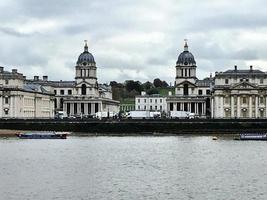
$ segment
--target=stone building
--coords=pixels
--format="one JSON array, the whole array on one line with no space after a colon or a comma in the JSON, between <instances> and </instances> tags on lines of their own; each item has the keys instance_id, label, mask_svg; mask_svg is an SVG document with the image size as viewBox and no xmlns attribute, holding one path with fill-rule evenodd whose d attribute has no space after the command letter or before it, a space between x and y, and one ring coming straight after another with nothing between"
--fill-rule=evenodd
<instances>
[{"instance_id":1,"label":"stone building","mask_svg":"<svg viewBox=\"0 0 267 200\"><path fill-rule=\"evenodd\" d=\"M98 84L97 77L97 68L95 60L92 54L88 50L87 42L85 43L84 50L79 56L75 68L75 81L49 81L47 76L43 76L43 79L39 79L36 75L33 80L29 80L29 82L36 83L40 84L48 90L53 92L55 95L55 111L65 111L68 116L78 116L91 115L101 111L112 112L119 112L119 102L112 99L112 94L111 87L107 85L103 84Z\"/></svg>"},{"instance_id":2,"label":"stone building","mask_svg":"<svg viewBox=\"0 0 267 200\"><path fill-rule=\"evenodd\" d=\"M26 83L25 76L22 74L17 72L17 69L13 69L12 72L4 71L4 67L0 67L0 118L54 118L54 95L45 89L45 88L38 84Z\"/></svg>"},{"instance_id":3,"label":"stone building","mask_svg":"<svg viewBox=\"0 0 267 200\"><path fill-rule=\"evenodd\" d=\"M148 95L144 92L142 92L141 95L136 96L135 99L135 110L150 111L156 111L167 112L167 105L166 101L167 97L159 94Z\"/></svg>"},{"instance_id":4,"label":"stone building","mask_svg":"<svg viewBox=\"0 0 267 200\"><path fill-rule=\"evenodd\" d=\"M197 75L196 71L197 67L196 62L192 53L188 49L188 45L185 40L184 50L178 57L176 64L176 69L175 90L175 94L168 97L166 101L167 101L167 111L188 111L195 114L200 117L205 117L210 116L210 105L211 89L213 78L206 78L202 80L199 80L196 75Z\"/></svg>"},{"instance_id":5,"label":"stone building","mask_svg":"<svg viewBox=\"0 0 267 200\"><path fill-rule=\"evenodd\" d=\"M266 118L267 116L267 74L259 70L254 70L252 66L250 66L250 69L244 70L239 70L236 65L233 70L228 70L224 72L220 72L215 74L215 83L212 94L212 117L215 118Z\"/></svg>"}]
</instances>

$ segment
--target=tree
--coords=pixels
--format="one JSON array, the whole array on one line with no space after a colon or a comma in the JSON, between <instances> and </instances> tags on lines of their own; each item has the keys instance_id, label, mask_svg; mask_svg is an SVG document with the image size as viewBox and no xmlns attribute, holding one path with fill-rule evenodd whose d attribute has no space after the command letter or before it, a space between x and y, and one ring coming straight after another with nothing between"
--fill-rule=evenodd
<instances>
[{"instance_id":1,"label":"tree","mask_svg":"<svg viewBox=\"0 0 267 200\"><path fill-rule=\"evenodd\" d=\"M130 80L126 81L125 86L127 91L130 92L133 90L134 90L140 93L142 91L142 87L141 82L137 81Z\"/></svg>"},{"instance_id":2,"label":"tree","mask_svg":"<svg viewBox=\"0 0 267 200\"><path fill-rule=\"evenodd\" d=\"M148 90L154 87L154 85L150 82L148 81L144 83L143 82L142 86L144 90Z\"/></svg>"},{"instance_id":3,"label":"tree","mask_svg":"<svg viewBox=\"0 0 267 200\"><path fill-rule=\"evenodd\" d=\"M158 87L162 87L162 82L159 78L155 78L157 79L154 79L153 83L156 88Z\"/></svg>"},{"instance_id":4,"label":"tree","mask_svg":"<svg viewBox=\"0 0 267 200\"><path fill-rule=\"evenodd\" d=\"M162 82L162 87L166 88L167 87L169 86L167 82L165 81Z\"/></svg>"},{"instance_id":5,"label":"tree","mask_svg":"<svg viewBox=\"0 0 267 200\"><path fill-rule=\"evenodd\" d=\"M148 90L147 93L149 95L155 94L159 94L159 92L157 88L152 88Z\"/></svg>"}]
</instances>

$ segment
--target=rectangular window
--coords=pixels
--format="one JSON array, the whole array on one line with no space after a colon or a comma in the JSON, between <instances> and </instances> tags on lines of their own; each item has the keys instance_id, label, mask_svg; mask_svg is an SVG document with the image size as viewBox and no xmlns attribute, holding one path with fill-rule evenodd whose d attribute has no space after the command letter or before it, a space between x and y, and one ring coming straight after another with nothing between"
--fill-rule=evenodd
<instances>
[{"instance_id":1,"label":"rectangular window","mask_svg":"<svg viewBox=\"0 0 267 200\"><path fill-rule=\"evenodd\" d=\"M54 90L54 94L56 95L57 94L57 90Z\"/></svg>"},{"instance_id":2,"label":"rectangular window","mask_svg":"<svg viewBox=\"0 0 267 200\"><path fill-rule=\"evenodd\" d=\"M150 110L152 110L152 106L150 106Z\"/></svg>"},{"instance_id":3,"label":"rectangular window","mask_svg":"<svg viewBox=\"0 0 267 200\"><path fill-rule=\"evenodd\" d=\"M198 90L198 95L202 95L202 90Z\"/></svg>"},{"instance_id":4,"label":"rectangular window","mask_svg":"<svg viewBox=\"0 0 267 200\"><path fill-rule=\"evenodd\" d=\"M68 95L72 95L72 90L68 90Z\"/></svg>"},{"instance_id":5,"label":"rectangular window","mask_svg":"<svg viewBox=\"0 0 267 200\"><path fill-rule=\"evenodd\" d=\"M155 110L157 110L157 106L155 106Z\"/></svg>"},{"instance_id":6,"label":"rectangular window","mask_svg":"<svg viewBox=\"0 0 267 200\"><path fill-rule=\"evenodd\" d=\"M144 99L144 103L146 103L146 99Z\"/></svg>"},{"instance_id":7,"label":"rectangular window","mask_svg":"<svg viewBox=\"0 0 267 200\"><path fill-rule=\"evenodd\" d=\"M160 110L162 110L162 106L160 106Z\"/></svg>"},{"instance_id":8,"label":"rectangular window","mask_svg":"<svg viewBox=\"0 0 267 200\"><path fill-rule=\"evenodd\" d=\"M146 110L146 106L144 106L144 110Z\"/></svg>"},{"instance_id":9,"label":"rectangular window","mask_svg":"<svg viewBox=\"0 0 267 200\"><path fill-rule=\"evenodd\" d=\"M264 102L264 98L262 97L260 97L260 104L263 104Z\"/></svg>"},{"instance_id":10,"label":"rectangular window","mask_svg":"<svg viewBox=\"0 0 267 200\"><path fill-rule=\"evenodd\" d=\"M64 95L64 90L60 90L60 94L63 95Z\"/></svg>"},{"instance_id":11,"label":"rectangular window","mask_svg":"<svg viewBox=\"0 0 267 200\"><path fill-rule=\"evenodd\" d=\"M8 104L9 102L9 98L7 97L5 97L5 104Z\"/></svg>"},{"instance_id":12,"label":"rectangular window","mask_svg":"<svg viewBox=\"0 0 267 200\"><path fill-rule=\"evenodd\" d=\"M225 79L225 84L229 84L229 80L227 79Z\"/></svg>"},{"instance_id":13,"label":"rectangular window","mask_svg":"<svg viewBox=\"0 0 267 200\"><path fill-rule=\"evenodd\" d=\"M140 103L140 99L136 99L138 100L138 103Z\"/></svg>"},{"instance_id":14,"label":"rectangular window","mask_svg":"<svg viewBox=\"0 0 267 200\"><path fill-rule=\"evenodd\" d=\"M157 99L155 99L155 103L157 103Z\"/></svg>"},{"instance_id":15,"label":"rectangular window","mask_svg":"<svg viewBox=\"0 0 267 200\"><path fill-rule=\"evenodd\" d=\"M138 104L138 110L140 110L140 106Z\"/></svg>"},{"instance_id":16,"label":"rectangular window","mask_svg":"<svg viewBox=\"0 0 267 200\"><path fill-rule=\"evenodd\" d=\"M152 103L152 99L150 99L150 103Z\"/></svg>"},{"instance_id":17,"label":"rectangular window","mask_svg":"<svg viewBox=\"0 0 267 200\"><path fill-rule=\"evenodd\" d=\"M210 95L210 90L206 90L206 94L209 95Z\"/></svg>"},{"instance_id":18,"label":"rectangular window","mask_svg":"<svg viewBox=\"0 0 267 200\"><path fill-rule=\"evenodd\" d=\"M246 97L243 97L243 104L246 104L247 101L245 100L247 100Z\"/></svg>"},{"instance_id":19,"label":"rectangular window","mask_svg":"<svg viewBox=\"0 0 267 200\"><path fill-rule=\"evenodd\" d=\"M5 80L5 84L8 85L9 81L7 80Z\"/></svg>"},{"instance_id":20,"label":"rectangular window","mask_svg":"<svg viewBox=\"0 0 267 200\"><path fill-rule=\"evenodd\" d=\"M263 79L261 78L260 80L260 84L263 84Z\"/></svg>"},{"instance_id":21,"label":"rectangular window","mask_svg":"<svg viewBox=\"0 0 267 200\"><path fill-rule=\"evenodd\" d=\"M160 103L162 103L162 99L160 99Z\"/></svg>"}]
</instances>

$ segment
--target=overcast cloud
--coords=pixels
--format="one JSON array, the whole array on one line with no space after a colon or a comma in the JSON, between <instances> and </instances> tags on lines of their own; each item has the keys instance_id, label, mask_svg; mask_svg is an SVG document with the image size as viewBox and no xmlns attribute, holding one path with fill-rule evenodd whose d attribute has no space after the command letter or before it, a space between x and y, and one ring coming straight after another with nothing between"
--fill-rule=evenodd
<instances>
[{"instance_id":1,"label":"overcast cloud","mask_svg":"<svg viewBox=\"0 0 267 200\"><path fill-rule=\"evenodd\" d=\"M189 41L189 49L194 55L198 66L197 71L198 78L204 78L212 72L226 70L236 65L240 68L247 68L251 65L267 72L267 11L264 0L244 0L240 1L220 0L139 0L74 0L48 0L44 1L36 0L0 0L0 64L9 70L16 68L29 78L35 75L48 75L51 80L74 80L74 67L79 55L83 50L83 42L86 38L89 43L89 51L94 55L98 68L98 78L100 82L119 81L134 79L144 82L158 77L169 82L173 82L175 77L175 65L178 55L183 49L183 41L186 37Z\"/></svg>"}]
</instances>

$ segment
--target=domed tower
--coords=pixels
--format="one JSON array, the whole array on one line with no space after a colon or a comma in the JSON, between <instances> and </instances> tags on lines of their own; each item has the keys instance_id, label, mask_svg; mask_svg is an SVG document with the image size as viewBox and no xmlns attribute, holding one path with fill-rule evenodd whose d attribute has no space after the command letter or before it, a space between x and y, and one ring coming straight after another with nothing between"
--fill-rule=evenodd
<instances>
[{"instance_id":1,"label":"domed tower","mask_svg":"<svg viewBox=\"0 0 267 200\"><path fill-rule=\"evenodd\" d=\"M76 88L78 88L78 94L83 95L88 95L93 96L98 92L97 87L98 89L96 70L97 70L96 63L93 56L88 50L88 47L86 39L85 41L84 52L80 54L76 63L76 68L75 66L76 72L75 78L76 82Z\"/></svg>"},{"instance_id":2,"label":"domed tower","mask_svg":"<svg viewBox=\"0 0 267 200\"><path fill-rule=\"evenodd\" d=\"M188 51L188 47L187 40L185 40L184 49L184 50L178 57L178 59L176 63L176 85L186 80L187 81L194 83L197 78L196 77L196 63L194 57L192 53Z\"/></svg>"},{"instance_id":3,"label":"domed tower","mask_svg":"<svg viewBox=\"0 0 267 200\"><path fill-rule=\"evenodd\" d=\"M97 81L96 72L96 65L94 57L88 50L87 42L85 39L84 51L85 52L81 53L77 61L76 66L76 77L75 75L76 82L85 81L91 84L95 85Z\"/></svg>"}]
</instances>

